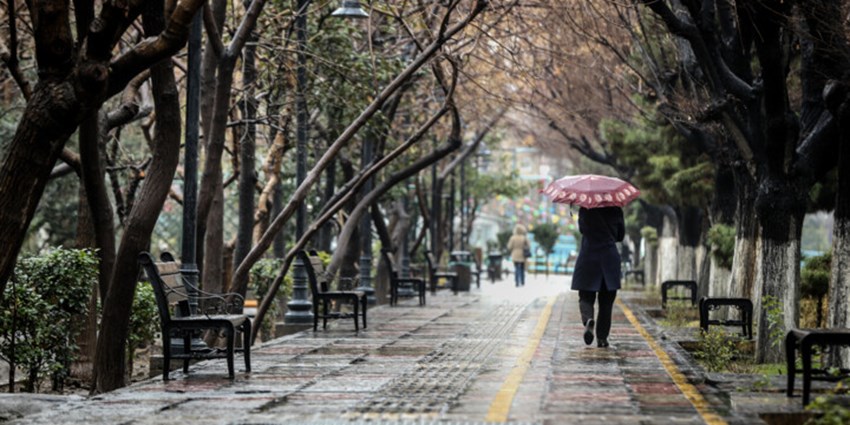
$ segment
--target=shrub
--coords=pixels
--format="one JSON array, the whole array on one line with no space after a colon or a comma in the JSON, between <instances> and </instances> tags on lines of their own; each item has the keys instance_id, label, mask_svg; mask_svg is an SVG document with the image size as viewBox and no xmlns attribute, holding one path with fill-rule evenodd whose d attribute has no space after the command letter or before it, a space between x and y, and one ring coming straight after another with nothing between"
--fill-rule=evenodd
<instances>
[{"instance_id":1,"label":"shrub","mask_svg":"<svg viewBox=\"0 0 850 425\"><path fill-rule=\"evenodd\" d=\"M716 224L709 229L707 236L708 241L711 247L712 256L719 266L731 270L734 252L736 232L734 227L722 224Z\"/></svg>"},{"instance_id":2,"label":"shrub","mask_svg":"<svg viewBox=\"0 0 850 425\"><path fill-rule=\"evenodd\" d=\"M136 286L131 312L127 345L128 371L132 371L132 365L135 359L135 353L136 349L141 348L152 342L159 327L159 320L157 306L153 287L149 284L145 283L141 283Z\"/></svg>"},{"instance_id":3,"label":"shrub","mask_svg":"<svg viewBox=\"0 0 850 425\"><path fill-rule=\"evenodd\" d=\"M845 393L846 389L843 382L839 382L832 391L833 396L817 396L805 409L819 413L819 415L807 421L805 425L841 425L850 423L850 407L836 399L833 394Z\"/></svg>"},{"instance_id":4,"label":"shrub","mask_svg":"<svg viewBox=\"0 0 850 425\"><path fill-rule=\"evenodd\" d=\"M546 257L551 253L559 235L558 228L555 224L549 223L542 223L536 225L534 229L534 239L544 251Z\"/></svg>"},{"instance_id":5,"label":"shrub","mask_svg":"<svg viewBox=\"0 0 850 425\"><path fill-rule=\"evenodd\" d=\"M763 298L763 303L762 307L766 312L766 317L768 328L768 338L772 348L781 348L784 341L785 330L784 323L784 317L781 304L775 296L768 295Z\"/></svg>"},{"instance_id":6,"label":"shrub","mask_svg":"<svg viewBox=\"0 0 850 425\"><path fill-rule=\"evenodd\" d=\"M3 295L3 302L6 307L0 314L0 327L3 333L0 343L0 356L9 364L12 371L19 366L28 372L28 391L37 391L42 378L50 373L54 379L54 389L59 388L70 370L70 365L77 354L76 338L84 323L79 317L86 315L92 288L97 284L98 258L92 250L65 249L60 247L38 256L21 259L17 264L12 278ZM14 381L14 371L9 381Z\"/></svg>"},{"instance_id":7,"label":"shrub","mask_svg":"<svg viewBox=\"0 0 850 425\"><path fill-rule=\"evenodd\" d=\"M646 242L649 245L653 247L658 247L658 236L657 231L654 227L646 226L640 229L641 236Z\"/></svg>"},{"instance_id":8,"label":"shrub","mask_svg":"<svg viewBox=\"0 0 850 425\"><path fill-rule=\"evenodd\" d=\"M261 259L251 268L248 288L249 287L259 301L263 299L283 266L283 259ZM260 327L260 333L263 340L268 340L273 334L275 320L278 316L280 312L280 303L284 299L291 297L292 289L292 278L290 274L287 274L276 296L276 302L271 303L264 320Z\"/></svg>"},{"instance_id":9,"label":"shrub","mask_svg":"<svg viewBox=\"0 0 850 425\"><path fill-rule=\"evenodd\" d=\"M720 327L713 327L706 332L700 330L698 339L699 349L695 352L695 356L708 371L713 372L724 370L731 361L739 354L737 346L734 340L730 339L724 329Z\"/></svg>"}]
</instances>

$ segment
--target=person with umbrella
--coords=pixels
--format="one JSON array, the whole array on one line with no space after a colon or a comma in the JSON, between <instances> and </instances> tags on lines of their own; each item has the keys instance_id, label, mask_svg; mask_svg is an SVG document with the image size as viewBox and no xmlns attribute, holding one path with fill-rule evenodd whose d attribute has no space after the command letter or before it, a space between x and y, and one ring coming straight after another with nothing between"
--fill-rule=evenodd
<instances>
[{"instance_id":1,"label":"person with umbrella","mask_svg":"<svg viewBox=\"0 0 850 425\"><path fill-rule=\"evenodd\" d=\"M616 244L624 239L625 233L624 215L621 207L638 196L640 192L628 183L616 178L592 175L567 177L557 180L542 191L555 202L561 202L579 206L579 230L582 235L581 245L574 269L571 289L579 291L579 308L584 328L584 342L589 346L596 336L598 347L604 348L609 346L608 337L610 332L612 311L617 292L621 286L621 256ZM594 305L598 302L598 314L594 320Z\"/></svg>"}]
</instances>

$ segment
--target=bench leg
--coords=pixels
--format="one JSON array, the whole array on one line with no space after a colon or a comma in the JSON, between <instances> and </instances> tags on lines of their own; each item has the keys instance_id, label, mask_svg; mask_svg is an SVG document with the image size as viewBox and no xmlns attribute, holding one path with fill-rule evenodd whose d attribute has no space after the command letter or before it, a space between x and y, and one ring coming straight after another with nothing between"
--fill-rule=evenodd
<instances>
[{"instance_id":1,"label":"bench leg","mask_svg":"<svg viewBox=\"0 0 850 425\"><path fill-rule=\"evenodd\" d=\"M801 352L803 371L803 388L802 403L803 407L807 406L810 400L812 369L812 346L804 338L801 342Z\"/></svg>"},{"instance_id":2,"label":"bench leg","mask_svg":"<svg viewBox=\"0 0 850 425\"><path fill-rule=\"evenodd\" d=\"M319 313L319 301L315 299L312 301L313 307L314 328L314 332L316 332L318 327Z\"/></svg>"},{"instance_id":3,"label":"bench leg","mask_svg":"<svg viewBox=\"0 0 850 425\"><path fill-rule=\"evenodd\" d=\"M752 308L749 308L748 311L747 328L749 337L749 341L753 339L753 313Z\"/></svg>"},{"instance_id":4,"label":"bench leg","mask_svg":"<svg viewBox=\"0 0 850 425\"><path fill-rule=\"evenodd\" d=\"M368 300L366 296L364 295L360 300L363 313L362 314L362 318L363 328L366 329L367 327L367 310Z\"/></svg>"},{"instance_id":5,"label":"bench leg","mask_svg":"<svg viewBox=\"0 0 850 425\"><path fill-rule=\"evenodd\" d=\"M327 330L327 320L329 312L329 303L327 299L323 299L322 302L322 309L323 313L322 320L323 330Z\"/></svg>"},{"instance_id":6,"label":"bench leg","mask_svg":"<svg viewBox=\"0 0 850 425\"><path fill-rule=\"evenodd\" d=\"M422 282L419 286L419 302L420 306L424 306L426 304L425 293L425 285L423 280Z\"/></svg>"},{"instance_id":7,"label":"bench leg","mask_svg":"<svg viewBox=\"0 0 850 425\"><path fill-rule=\"evenodd\" d=\"M355 302L353 306L354 312L353 319L354 317L355 332L359 332L359 304L355 299Z\"/></svg>"},{"instance_id":8,"label":"bench leg","mask_svg":"<svg viewBox=\"0 0 850 425\"><path fill-rule=\"evenodd\" d=\"M234 351L235 347L234 340L234 328L231 326L226 328L226 339L227 359L228 375L229 379L235 379L234 362Z\"/></svg>"},{"instance_id":9,"label":"bench leg","mask_svg":"<svg viewBox=\"0 0 850 425\"><path fill-rule=\"evenodd\" d=\"M246 321L243 325L243 350L246 372L251 372L250 355L251 342L252 330L252 325L250 320L246 320Z\"/></svg>"},{"instance_id":10,"label":"bench leg","mask_svg":"<svg viewBox=\"0 0 850 425\"><path fill-rule=\"evenodd\" d=\"M170 380L170 370L171 352L170 335L170 331L166 329L162 331L163 349L163 380L166 381Z\"/></svg>"},{"instance_id":11,"label":"bench leg","mask_svg":"<svg viewBox=\"0 0 850 425\"><path fill-rule=\"evenodd\" d=\"M793 397L796 369L796 338L792 332L788 332L785 339L786 357L786 368L787 378L786 397Z\"/></svg>"},{"instance_id":12,"label":"bench leg","mask_svg":"<svg viewBox=\"0 0 850 425\"><path fill-rule=\"evenodd\" d=\"M184 346L184 353L189 353L191 350L191 332L185 333L183 338ZM190 359L183 359L183 373L188 376Z\"/></svg>"}]
</instances>

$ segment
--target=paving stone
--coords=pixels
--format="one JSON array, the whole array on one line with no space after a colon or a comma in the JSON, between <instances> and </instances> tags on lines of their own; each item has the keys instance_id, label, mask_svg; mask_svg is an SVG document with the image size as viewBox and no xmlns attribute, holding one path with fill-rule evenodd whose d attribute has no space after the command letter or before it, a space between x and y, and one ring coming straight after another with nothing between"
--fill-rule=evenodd
<instances>
[{"instance_id":1,"label":"paving stone","mask_svg":"<svg viewBox=\"0 0 850 425\"><path fill-rule=\"evenodd\" d=\"M428 296L428 304L420 308L412 298L395 307L382 306L369 309L369 328L354 334L350 321L330 322L327 330L308 330L264 343L252 350L252 373L243 372L237 355L237 377L232 381L225 378L226 368L223 359L193 364L188 375L176 370L168 383L157 377L102 396L53 400L34 408L3 417L4 400L0 396L0 416L16 424L172 424L295 424L304 425L355 424L482 425L499 391L505 389L508 377L521 372L522 379L510 388L515 391L505 424L572 424L695 424L704 422L667 373L650 346L619 308L615 308L610 339L613 347L605 349L584 345L575 292L568 291L569 277L531 276L524 288L515 288L509 279L456 295L448 291ZM758 414L768 409L781 414L799 412L799 398L787 399L779 392L759 394L735 391L745 380L706 375L674 340L693 337L693 330L669 332L660 327L631 300L635 295L621 291L620 296L630 305L641 322L706 399L711 409L733 425L759 423ZM556 298L540 340L531 339L550 297ZM517 362L523 356L528 356L528 362Z\"/></svg>"}]
</instances>

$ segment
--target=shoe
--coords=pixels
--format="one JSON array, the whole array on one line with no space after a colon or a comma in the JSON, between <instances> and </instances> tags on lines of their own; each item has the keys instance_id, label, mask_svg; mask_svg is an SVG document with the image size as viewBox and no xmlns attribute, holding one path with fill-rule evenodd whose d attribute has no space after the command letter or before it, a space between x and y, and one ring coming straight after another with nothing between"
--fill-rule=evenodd
<instances>
[{"instance_id":1,"label":"shoe","mask_svg":"<svg viewBox=\"0 0 850 425\"><path fill-rule=\"evenodd\" d=\"M607 338L600 338L599 340L598 338L597 344L599 348L608 348L609 346L609 342L608 344Z\"/></svg>"},{"instance_id":2,"label":"shoe","mask_svg":"<svg viewBox=\"0 0 850 425\"><path fill-rule=\"evenodd\" d=\"M593 319L589 319L585 326L584 338L584 342L589 345L593 342L594 338L594 329L595 323Z\"/></svg>"}]
</instances>

